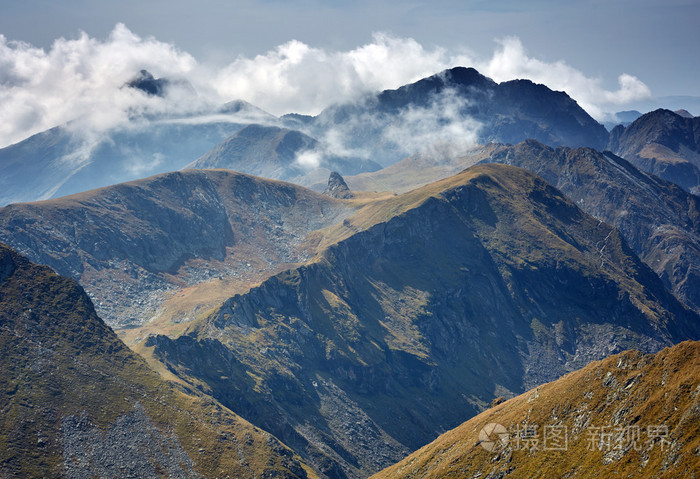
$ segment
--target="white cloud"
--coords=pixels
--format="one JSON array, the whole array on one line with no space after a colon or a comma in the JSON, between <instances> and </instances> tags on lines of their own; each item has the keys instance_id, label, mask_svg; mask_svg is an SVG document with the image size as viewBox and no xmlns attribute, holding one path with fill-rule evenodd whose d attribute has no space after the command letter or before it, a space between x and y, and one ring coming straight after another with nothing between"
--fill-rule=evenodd
<instances>
[{"instance_id":1,"label":"white cloud","mask_svg":"<svg viewBox=\"0 0 700 479\"><path fill-rule=\"evenodd\" d=\"M296 156L295 162L304 168L311 169L319 167L323 158L324 153L322 151L314 150L307 150L299 152Z\"/></svg>"},{"instance_id":2,"label":"white cloud","mask_svg":"<svg viewBox=\"0 0 700 479\"><path fill-rule=\"evenodd\" d=\"M544 84L553 90L564 91L578 102L590 115L599 120L603 119L609 110L627 103L651 98L651 91L642 81L631 75L622 73L618 78L619 90L609 91L602 87L603 79L588 77L563 61L552 62L548 63L528 56L520 40L514 36L499 40L499 47L493 55L491 59L478 65L477 69L498 82L521 78L529 79L534 82Z\"/></svg>"},{"instance_id":3,"label":"white cloud","mask_svg":"<svg viewBox=\"0 0 700 479\"><path fill-rule=\"evenodd\" d=\"M392 142L407 154L418 152L435 159L450 158L462 154L476 145L479 131L481 124L464 114L464 110L468 106L468 102L454 91L447 89L431 100L426 108L410 108L402 112L397 121L391 123L384 131L384 137Z\"/></svg>"},{"instance_id":4,"label":"white cloud","mask_svg":"<svg viewBox=\"0 0 700 479\"><path fill-rule=\"evenodd\" d=\"M128 124L134 117L191 111L237 99L245 100L274 114L291 112L315 114L329 104L350 101L370 92L399 86L457 65L472 66L497 81L525 78L568 93L597 119L629 102L650 97L649 89L638 79L626 73L619 76L619 87L616 91L605 90L602 79L588 77L563 61L545 62L529 56L517 38L501 39L491 59L475 59L467 50L451 51L437 47L426 48L412 38L400 38L380 33L374 35L371 42L348 51L332 51L315 47L293 40L263 54L252 57L240 57L223 66L201 63L171 44L135 35L124 24L118 24L106 40L94 39L83 33L75 39L57 39L48 51L0 36L0 147L19 141L37 132L74 120L75 130L94 139L106 130ZM167 98L154 97L122 86L141 69L147 69L157 77L188 79L199 95L194 95L186 89L171 92Z\"/></svg>"},{"instance_id":5,"label":"white cloud","mask_svg":"<svg viewBox=\"0 0 700 479\"><path fill-rule=\"evenodd\" d=\"M155 113L171 110L173 103L158 97L149 97L140 91L121 87L141 69L146 69L158 76L177 78L187 76L196 65L194 58L170 45L151 38L143 40L122 25L118 23L106 41L99 41L83 33L76 39L57 39L48 52L24 43L9 41L0 34L0 109L2 116L0 123L0 145L4 146L22 139L32 134L78 118L76 129L84 129L87 124L92 129L104 130L126 123L129 117L147 111Z\"/></svg>"},{"instance_id":6,"label":"white cloud","mask_svg":"<svg viewBox=\"0 0 700 479\"><path fill-rule=\"evenodd\" d=\"M350 101L365 93L398 87L458 64L468 62L467 56L460 54L452 55L440 48L427 50L413 39L398 38L382 33L373 35L373 42L349 51L337 52L314 48L295 40L286 43L267 53L250 58L240 57L221 71L216 78L214 85L220 95L229 97L242 98L274 114L293 112L308 114L316 114L331 103Z\"/></svg>"}]
</instances>

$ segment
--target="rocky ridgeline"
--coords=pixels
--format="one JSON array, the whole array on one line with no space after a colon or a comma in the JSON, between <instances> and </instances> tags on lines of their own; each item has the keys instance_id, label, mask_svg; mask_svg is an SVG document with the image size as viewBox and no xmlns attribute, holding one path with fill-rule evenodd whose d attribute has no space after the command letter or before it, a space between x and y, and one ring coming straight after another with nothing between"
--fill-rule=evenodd
<instances>
[{"instance_id":1,"label":"rocky ridgeline","mask_svg":"<svg viewBox=\"0 0 700 479\"><path fill-rule=\"evenodd\" d=\"M353 209L328 197L297 187L225 171L188 171L167 174L47 202L11 205L0 209L0 239L35 261L52 267L60 273L77 279L91 295L99 312L109 324L116 326L137 325L151 319L167 293L174 289L220 277L234 280L245 273L251 263L257 264L260 274L241 278L254 281L279 265L305 261L309 253L302 248L308 233L343 220Z\"/></svg>"}]
</instances>

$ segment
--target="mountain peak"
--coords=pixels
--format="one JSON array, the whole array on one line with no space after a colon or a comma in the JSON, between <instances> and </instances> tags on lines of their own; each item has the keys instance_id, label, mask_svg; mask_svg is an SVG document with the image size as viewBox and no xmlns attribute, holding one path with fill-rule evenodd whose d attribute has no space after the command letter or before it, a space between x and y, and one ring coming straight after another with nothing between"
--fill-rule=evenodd
<instances>
[{"instance_id":1,"label":"mountain peak","mask_svg":"<svg viewBox=\"0 0 700 479\"><path fill-rule=\"evenodd\" d=\"M463 67L459 66L444 71L438 75L446 78L450 80L450 82L461 85L484 87L496 86L496 84L493 80L477 71L474 67Z\"/></svg>"},{"instance_id":2,"label":"mountain peak","mask_svg":"<svg viewBox=\"0 0 700 479\"><path fill-rule=\"evenodd\" d=\"M143 69L139 71L138 75L125 84L129 87L140 90L151 96L164 96L165 90L169 83L167 79L160 78L156 79L149 71Z\"/></svg>"}]
</instances>

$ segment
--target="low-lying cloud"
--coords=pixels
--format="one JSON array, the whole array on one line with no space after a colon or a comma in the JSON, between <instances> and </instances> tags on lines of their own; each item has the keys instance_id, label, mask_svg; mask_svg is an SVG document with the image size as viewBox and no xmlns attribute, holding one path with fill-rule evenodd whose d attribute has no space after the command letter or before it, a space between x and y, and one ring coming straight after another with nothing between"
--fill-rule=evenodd
<instances>
[{"instance_id":1,"label":"low-lying cloud","mask_svg":"<svg viewBox=\"0 0 700 479\"><path fill-rule=\"evenodd\" d=\"M332 51L293 40L255 57L238 57L225 66L203 63L173 45L151 37L141 38L119 23L105 40L95 39L82 32L76 39L57 39L48 51L0 36L0 148L19 141L37 132L72 121L75 131L95 136L102 132L128 125L139 118L191 116L193 112L212 112L215 106L233 100L242 99L276 115L290 112L316 114L330 104L353 100L374 91L397 87L454 66L472 66L497 81L525 78L568 93L595 118L603 119L607 111L650 96L650 91L641 80L621 72L618 87L614 92L602 88L602 79L589 77L562 61L549 63L529 56L517 38L502 39L491 58L477 59L468 50L452 51L437 47L427 48L411 38L400 38L381 33L375 35L369 43L348 51ZM122 87L142 69L146 69L155 76L189 82L196 91L172 89L165 97L153 96L132 88ZM395 133L410 131L423 121L417 117L412 120L409 112L403 129L397 127ZM463 125L467 135L474 129Z\"/></svg>"}]
</instances>

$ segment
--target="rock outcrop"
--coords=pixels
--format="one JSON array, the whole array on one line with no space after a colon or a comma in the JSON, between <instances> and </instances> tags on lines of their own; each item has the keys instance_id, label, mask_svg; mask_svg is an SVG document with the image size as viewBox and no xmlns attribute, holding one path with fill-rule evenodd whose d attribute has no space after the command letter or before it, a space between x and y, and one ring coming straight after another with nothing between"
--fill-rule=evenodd
<instances>
[{"instance_id":1,"label":"rock outcrop","mask_svg":"<svg viewBox=\"0 0 700 479\"><path fill-rule=\"evenodd\" d=\"M354 195L350 190L348 186L342 176L337 172L333 171L330 175L328 180L328 184L323 194L330 196L334 198L339 198L346 199L354 197Z\"/></svg>"}]
</instances>

